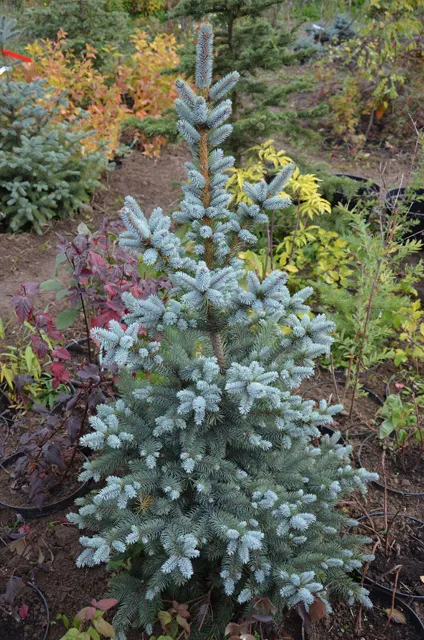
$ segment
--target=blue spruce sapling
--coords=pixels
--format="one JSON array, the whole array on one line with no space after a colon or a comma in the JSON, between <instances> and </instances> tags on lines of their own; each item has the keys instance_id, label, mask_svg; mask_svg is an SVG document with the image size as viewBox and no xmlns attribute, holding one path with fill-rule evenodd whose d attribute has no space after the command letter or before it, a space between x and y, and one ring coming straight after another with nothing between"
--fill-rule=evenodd
<instances>
[{"instance_id":1,"label":"blue spruce sapling","mask_svg":"<svg viewBox=\"0 0 424 640\"><path fill-rule=\"evenodd\" d=\"M105 361L119 365L122 397L109 405L99 405L97 415L91 419L92 432L84 437L85 444L102 453L85 464L84 479L104 480L102 488L90 496L78 500L79 511L68 519L96 533L80 538L84 549L78 560L79 567L123 559L121 571L112 579L111 593L121 602L114 624L123 640L127 627L141 625L150 633L163 598L194 602L198 622L192 624L193 637L221 637L237 606L242 608L258 598L269 598L277 608L277 619L289 608L300 606L307 610L317 597L329 606L327 596L333 591L368 604L367 592L351 576L364 559L359 538L345 533L352 521L336 506L342 496L356 488L363 490L371 475L350 465L350 447L338 443L338 435L322 436L319 428L330 424L341 407L304 400L293 391L314 372L313 360L329 351L331 323L322 315L311 317L305 301L311 293L310 287L290 296L284 272L274 271L261 281L254 272L246 274L237 256L241 247L255 243L254 227L268 222L268 212L285 207L289 202L279 196L293 168L287 167L269 183L245 184L243 189L252 201L233 210L225 186L233 159L217 148L230 134L231 101L225 98L239 78L233 72L211 86L213 33L209 24L201 25L197 40L196 92L183 80L177 80L179 129L192 149L193 161L186 164L188 180L179 211L172 216L175 223L189 224L190 253L171 230L171 220L157 207L147 219L133 198L128 197L121 214L127 229L121 236L121 246L166 272L174 286L165 305L156 295L143 301L126 292L123 296L128 311L121 324L112 321L107 329L93 329L93 337L100 341Z\"/></svg>"}]
</instances>

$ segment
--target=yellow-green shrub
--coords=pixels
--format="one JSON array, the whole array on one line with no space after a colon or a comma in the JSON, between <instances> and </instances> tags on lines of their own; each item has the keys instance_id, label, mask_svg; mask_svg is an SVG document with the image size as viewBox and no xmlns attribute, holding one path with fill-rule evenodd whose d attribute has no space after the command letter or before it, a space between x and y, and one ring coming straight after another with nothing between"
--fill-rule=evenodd
<instances>
[{"instance_id":1,"label":"yellow-green shrub","mask_svg":"<svg viewBox=\"0 0 424 640\"><path fill-rule=\"evenodd\" d=\"M302 173L297 166L280 197L289 196L294 205L278 212L273 224L273 236L272 240L273 252L272 261L269 255L269 243L263 243L258 252L247 251L242 253L248 267L259 272L262 276L273 267L279 267L292 273L291 283L304 284L307 279L312 277L321 279L328 284L337 283L343 286L351 271L349 264L350 255L347 244L335 231L330 231L310 222L322 214L331 212L330 203L322 197L319 191L319 180L314 174ZM293 161L284 151L277 151L273 145L273 141L269 140L262 145L250 149L251 156L244 168L234 169L228 183L229 188L236 202L249 200L242 190L243 183L260 181Z\"/></svg>"}]
</instances>

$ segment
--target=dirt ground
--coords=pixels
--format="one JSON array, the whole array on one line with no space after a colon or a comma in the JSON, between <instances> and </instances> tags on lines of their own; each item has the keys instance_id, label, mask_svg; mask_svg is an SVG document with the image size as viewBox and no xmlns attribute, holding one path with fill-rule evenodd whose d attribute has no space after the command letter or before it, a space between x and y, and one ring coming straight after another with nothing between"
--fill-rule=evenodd
<instances>
[{"instance_id":1,"label":"dirt ground","mask_svg":"<svg viewBox=\"0 0 424 640\"><path fill-rule=\"evenodd\" d=\"M89 205L71 220L55 222L42 237L32 233L0 236L1 271L0 276L0 317L10 317L10 300L22 283L35 280L39 282L53 277L55 261L56 232L70 236L75 234L79 224L83 222L95 228L103 216L116 218L126 195L133 195L147 214L156 206L160 206L166 211L173 211L180 199L180 183L185 179L184 162L190 158L185 146L166 147L159 159L150 159L136 151L103 179L104 189L97 191ZM65 522L66 509L56 514L28 522L30 529L28 536L37 549L39 545L45 558L40 569L10 550L6 527L15 527L16 514L4 510L0 514L0 533L3 539L0 549L0 580L11 573L34 578L49 603L52 621L60 612L72 617L81 607L89 605L92 598L100 599L107 589L108 577L103 567L91 569L77 569L74 562L81 550L79 543L79 530ZM382 184L380 167L382 163L387 165L385 181L391 186L399 184L409 167L408 154L399 154L391 159L387 149L368 157L364 166L363 158L357 162L346 152L341 150L305 153L309 160L326 161L334 172L346 172L363 175ZM405 510L418 517L423 515L422 504L418 499L400 500L395 496L389 495L389 511ZM355 426L369 428L375 408L372 403L361 403L361 413L355 416ZM313 399L316 392L321 399L325 390L330 396L334 391L331 380L319 377L309 385L318 384L307 396ZM368 512L383 508L383 493L372 486L365 503ZM383 374L371 380L369 386L382 396L386 380ZM49 640L58 640L64 633L64 627L60 623L52 625L48 636ZM293 154L295 149L279 139L278 146ZM141 637L136 633L130 640ZM355 503L349 506L355 510Z\"/></svg>"},{"instance_id":2,"label":"dirt ground","mask_svg":"<svg viewBox=\"0 0 424 640\"><path fill-rule=\"evenodd\" d=\"M24 233L13 235L0 235L0 317L5 319L11 316L10 301L22 282L34 281L41 282L53 277L56 257L56 233L71 236L76 234L78 225L83 221L95 230L102 217L118 218L120 209L127 194L136 198L143 210L149 214L154 207L160 206L167 212L176 208L179 201L179 185L185 177L184 164L189 158L188 150L181 147L168 147L158 159L150 159L137 150L114 170L106 174L102 181L104 188L94 193L91 203L71 219L53 222L43 235L39 236L34 233Z\"/></svg>"},{"instance_id":3,"label":"dirt ground","mask_svg":"<svg viewBox=\"0 0 424 640\"><path fill-rule=\"evenodd\" d=\"M22 283L35 280L41 282L53 277L55 263L56 233L70 236L75 235L78 225L83 222L95 228L103 216L117 218L125 196L133 195L147 214L156 206L161 206L167 213L177 207L181 194L180 185L185 179L184 163L191 158L185 145L168 146L157 159L148 158L139 151L135 151L118 166L103 177L103 188L94 193L91 203L71 219L53 222L41 237L32 232L12 235L0 235L0 317L5 319L11 316L10 301ZM338 149L318 151L299 151L287 142L276 137L275 146L311 163L326 162L331 171L363 176L388 187L404 184L410 171L411 153L389 153L387 149L370 151L368 159L361 156L358 160L345 150Z\"/></svg>"}]
</instances>

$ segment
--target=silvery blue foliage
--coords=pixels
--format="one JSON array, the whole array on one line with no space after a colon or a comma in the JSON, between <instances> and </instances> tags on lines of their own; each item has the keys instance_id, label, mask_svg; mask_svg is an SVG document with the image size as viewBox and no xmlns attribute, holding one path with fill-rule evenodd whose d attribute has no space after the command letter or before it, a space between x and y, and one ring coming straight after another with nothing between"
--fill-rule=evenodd
<instances>
[{"instance_id":1,"label":"silvery blue foliage","mask_svg":"<svg viewBox=\"0 0 424 640\"><path fill-rule=\"evenodd\" d=\"M314 359L330 350L332 325L323 315L312 316L306 302L313 290L308 287L291 295L286 285L286 275L276 269L263 278L246 271L237 253L255 240L255 228L268 222L268 211L285 208L288 200L279 196L294 167L287 167L268 185L264 182L243 185L250 201L234 208L225 189L226 172L235 162L215 146L229 134L230 101L218 102L231 90L238 76L231 74L210 87L212 72L212 33L209 25L200 26L195 91L184 81L177 81L179 127L193 151L193 161L185 164L188 180L179 209L172 216L174 223L188 225L189 251L173 232L170 218L157 208L147 217L132 198L127 198L121 214L126 228L120 239L122 247L139 255L147 264L165 270L173 285L166 300L153 295L144 301L127 292L123 297L127 311L121 323L112 322L107 329L93 329L93 335L100 344L103 361L119 365L121 399L99 407L82 442L100 454L85 463L81 478L104 482L93 494L78 500L79 513L69 515L71 522L95 532L91 537L83 536L79 566L90 566L135 553L139 573L123 571L112 580L112 591L123 605L113 621L121 637L130 624L153 625L164 596L188 585L186 593L202 596L209 578L216 604L230 596L243 605L255 597L269 597L277 606L279 618L286 608L302 603L307 610L318 594L329 609L325 593L333 588L351 598L356 594L366 604L367 593L353 581L352 572L366 559L361 550L362 538L344 534L351 521L336 507L341 497L354 489L365 490L365 483L376 476L351 465L351 447L339 443L339 434L322 436L321 431L343 407L304 399L294 391L314 373Z\"/></svg>"}]
</instances>

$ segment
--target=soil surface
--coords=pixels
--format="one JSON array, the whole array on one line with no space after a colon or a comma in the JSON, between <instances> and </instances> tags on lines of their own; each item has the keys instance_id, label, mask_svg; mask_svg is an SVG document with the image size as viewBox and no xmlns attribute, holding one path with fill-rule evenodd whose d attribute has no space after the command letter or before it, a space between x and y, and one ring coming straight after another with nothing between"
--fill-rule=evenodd
<instances>
[{"instance_id":1,"label":"soil surface","mask_svg":"<svg viewBox=\"0 0 424 640\"><path fill-rule=\"evenodd\" d=\"M362 610L362 625L358 634L355 630L357 608L338 602L333 605L333 614L314 623L310 640L353 640L357 638L361 640L422 640L424 633L410 622L407 610L403 607L401 602L396 601L395 606L396 611L405 615L406 623L399 623L392 621L386 626L391 606L391 599L375 594L372 598L375 606L371 609Z\"/></svg>"},{"instance_id":2,"label":"soil surface","mask_svg":"<svg viewBox=\"0 0 424 640\"><path fill-rule=\"evenodd\" d=\"M419 447L415 446L405 450L404 458L400 453L394 453L387 450L384 459L384 469L383 466L383 454L384 450L381 441L377 438L371 438L363 444L360 456L360 461L363 467L376 471L380 476L380 481L384 486L384 475L386 474L388 489L410 493L418 493L422 492L424 497L424 488L423 484L424 470L424 458L420 456L420 452Z\"/></svg>"},{"instance_id":3,"label":"soil surface","mask_svg":"<svg viewBox=\"0 0 424 640\"><path fill-rule=\"evenodd\" d=\"M393 589L395 584L397 570L399 569L397 591L407 595L424 596L424 522L417 522L401 515L389 514L388 519L388 542L385 535L380 533L385 531L385 522L383 517L370 518L361 523L361 529L368 536L380 541L380 546L376 549L374 561L370 564L367 576L382 586ZM372 533L371 524L380 535L380 537Z\"/></svg>"},{"instance_id":4,"label":"soil surface","mask_svg":"<svg viewBox=\"0 0 424 640\"><path fill-rule=\"evenodd\" d=\"M80 532L77 528L66 523L65 517L69 509L35 520L28 520L28 530L25 536L26 550L14 550L14 543L9 540L10 531L15 525L16 514L9 510L1 510L0 515L0 530L3 544L0 550L0 565L5 575L20 575L25 579L32 579L43 593L49 605L51 619L53 622L59 613L67 615L70 619L84 606L88 606L93 598L101 599L107 588L108 577L103 566L90 569L77 569L75 562L82 549L79 543ZM66 631L62 624L51 625L48 640L57 640L63 636ZM38 562L41 552L42 562Z\"/></svg>"},{"instance_id":5,"label":"soil surface","mask_svg":"<svg viewBox=\"0 0 424 640\"><path fill-rule=\"evenodd\" d=\"M352 390L348 388L345 393L344 383L340 376L336 376L334 381L330 372L323 370L318 370L315 377L304 382L299 391L303 398L317 401L324 399L330 404L343 404L344 410L334 416L334 424L332 428L341 431L345 437L356 438L364 437L376 432L375 421L376 412L383 402L380 398L371 388L369 393L365 390L360 391L355 398L351 415L350 410L352 398Z\"/></svg>"},{"instance_id":6,"label":"soil surface","mask_svg":"<svg viewBox=\"0 0 424 640\"><path fill-rule=\"evenodd\" d=\"M47 623L47 613L45 605L36 589L30 586L26 587L20 596L16 597L14 607L24 617L17 620L10 614L7 607L3 603L0 607L0 622L1 636L3 640L41 640L45 632ZM1 580L0 589L3 593L6 581Z\"/></svg>"},{"instance_id":7,"label":"soil surface","mask_svg":"<svg viewBox=\"0 0 424 640\"><path fill-rule=\"evenodd\" d=\"M0 234L0 253L2 260L2 267L0 271L0 315L4 320L11 316L10 301L17 291L21 283L32 281L41 282L54 277L57 238L56 233L68 236L76 235L78 226L82 221L95 231L103 216L118 220L120 209L126 195L133 195L147 215L153 208L160 206L167 212L177 208L180 197L179 184L185 179L184 162L189 159L189 154L185 147L168 147L157 160L149 158L138 151L133 152L116 170L107 173L103 180L103 188L94 193L91 203L71 219L53 222L41 237L34 233Z\"/></svg>"}]
</instances>

